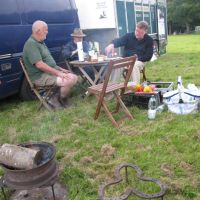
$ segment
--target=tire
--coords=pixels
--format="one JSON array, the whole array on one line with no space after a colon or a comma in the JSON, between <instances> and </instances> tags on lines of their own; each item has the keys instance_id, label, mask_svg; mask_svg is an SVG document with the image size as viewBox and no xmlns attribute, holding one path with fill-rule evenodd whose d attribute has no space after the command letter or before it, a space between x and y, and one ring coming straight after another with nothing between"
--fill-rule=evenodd
<instances>
[{"instance_id":1,"label":"tire","mask_svg":"<svg viewBox=\"0 0 200 200\"><path fill-rule=\"evenodd\" d=\"M27 80L26 79L25 77L22 82L21 88L20 91L20 98L25 101L29 100L28 101L36 99L36 97L34 93L31 89L29 85Z\"/></svg>"}]
</instances>

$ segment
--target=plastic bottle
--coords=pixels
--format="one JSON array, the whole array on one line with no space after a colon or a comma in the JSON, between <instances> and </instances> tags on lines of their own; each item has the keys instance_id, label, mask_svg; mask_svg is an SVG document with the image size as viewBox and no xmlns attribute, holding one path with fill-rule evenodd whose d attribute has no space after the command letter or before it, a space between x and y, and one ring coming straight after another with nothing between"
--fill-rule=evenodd
<instances>
[{"instance_id":1,"label":"plastic bottle","mask_svg":"<svg viewBox=\"0 0 200 200\"><path fill-rule=\"evenodd\" d=\"M177 83L177 87L179 95L179 103L184 103L182 98L182 94L183 90L182 80L181 76L178 76Z\"/></svg>"},{"instance_id":2,"label":"plastic bottle","mask_svg":"<svg viewBox=\"0 0 200 200\"><path fill-rule=\"evenodd\" d=\"M157 102L155 97L153 94L149 100L148 107L148 108L152 110L156 110L157 106Z\"/></svg>"},{"instance_id":3,"label":"plastic bottle","mask_svg":"<svg viewBox=\"0 0 200 200\"><path fill-rule=\"evenodd\" d=\"M148 118L151 119L155 119L156 115L157 103L156 99L154 95L152 95L149 101L148 106Z\"/></svg>"},{"instance_id":4,"label":"plastic bottle","mask_svg":"<svg viewBox=\"0 0 200 200\"><path fill-rule=\"evenodd\" d=\"M98 42L94 42L94 45L95 51L97 54L98 56L100 52L99 42L98 44Z\"/></svg>"},{"instance_id":5,"label":"plastic bottle","mask_svg":"<svg viewBox=\"0 0 200 200\"><path fill-rule=\"evenodd\" d=\"M93 48L93 44L90 40L89 45L89 50L88 51L89 59L87 60L92 61L92 58L95 52L94 52Z\"/></svg>"},{"instance_id":6,"label":"plastic bottle","mask_svg":"<svg viewBox=\"0 0 200 200\"><path fill-rule=\"evenodd\" d=\"M91 61L97 61L98 57L97 55L97 51L95 45L93 43L92 50Z\"/></svg>"},{"instance_id":7,"label":"plastic bottle","mask_svg":"<svg viewBox=\"0 0 200 200\"><path fill-rule=\"evenodd\" d=\"M178 87L182 87L182 80L181 76L178 76L177 81L177 83Z\"/></svg>"}]
</instances>

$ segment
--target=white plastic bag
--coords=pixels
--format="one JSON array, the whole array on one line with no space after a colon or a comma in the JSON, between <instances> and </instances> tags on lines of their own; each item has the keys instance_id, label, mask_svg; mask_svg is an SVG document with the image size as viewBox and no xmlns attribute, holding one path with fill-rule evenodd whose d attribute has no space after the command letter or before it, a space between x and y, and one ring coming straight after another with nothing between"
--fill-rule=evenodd
<instances>
[{"instance_id":1,"label":"white plastic bag","mask_svg":"<svg viewBox=\"0 0 200 200\"><path fill-rule=\"evenodd\" d=\"M198 90L194 91L191 91L187 89L184 89L181 91L176 90L168 92L163 95L163 103L164 103L168 106L168 110L173 113L178 114L184 114L197 113L198 107L198 102L200 98L200 91Z\"/></svg>"}]
</instances>

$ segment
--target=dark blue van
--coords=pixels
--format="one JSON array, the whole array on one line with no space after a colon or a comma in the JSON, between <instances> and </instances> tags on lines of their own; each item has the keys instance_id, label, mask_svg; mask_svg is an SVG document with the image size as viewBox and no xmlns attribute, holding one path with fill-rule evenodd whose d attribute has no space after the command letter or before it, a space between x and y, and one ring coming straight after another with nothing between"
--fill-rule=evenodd
<instances>
[{"instance_id":1,"label":"dark blue van","mask_svg":"<svg viewBox=\"0 0 200 200\"><path fill-rule=\"evenodd\" d=\"M19 62L19 58L22 54L23 47L25 42L31 34L31 30L33 22L37 20L41 20L45 21L48 25L49 33L45 42L47 45L56 61L59 62L60 53L62 45L66 43L70 39L70 35L75 27L79 27L79 23L76 5L74 0L1 0L0 13L0 99L4 98L13 94L19 93L22 98L26 100L31 98L32 94L25 79Z\"/></svg>"}]
</instances>

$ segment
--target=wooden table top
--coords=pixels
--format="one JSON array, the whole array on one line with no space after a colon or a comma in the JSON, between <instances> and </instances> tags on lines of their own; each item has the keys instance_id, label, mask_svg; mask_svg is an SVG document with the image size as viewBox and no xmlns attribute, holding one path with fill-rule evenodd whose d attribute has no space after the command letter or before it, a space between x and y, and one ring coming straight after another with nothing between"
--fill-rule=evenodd
<instances>
[{"instance_id":1,"label":"wooden table top","mask_svg":"<svg viewBox=\"0 0 200 200\"><path fill-rule=\"evenodd\" d=\"M73 61L68 62L74 66L81 66L84 65L82 66L89 65L104 65L109 63L109 60L101 61L80 61L77 60Z\"/></svg>"}]
</instances>

